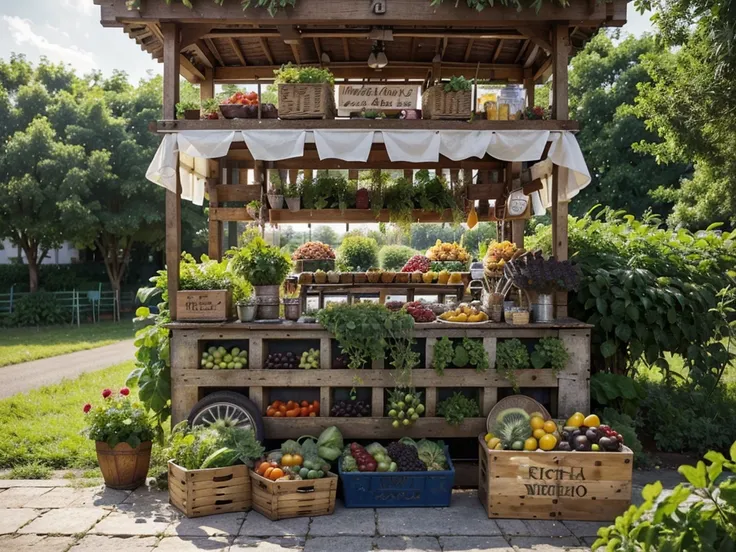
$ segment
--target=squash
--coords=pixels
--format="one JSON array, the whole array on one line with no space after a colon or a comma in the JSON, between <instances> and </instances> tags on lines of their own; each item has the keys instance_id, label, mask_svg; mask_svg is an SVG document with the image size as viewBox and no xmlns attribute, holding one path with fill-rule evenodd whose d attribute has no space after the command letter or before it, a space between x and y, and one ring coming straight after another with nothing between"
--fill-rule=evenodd
<instances>
[{"instance_id":1,"label":"squash","mask_svg":"<svg viewBox=\"0 0 736 552\"><path fill-rule=\"evenodd\" d=\"M438 283L442 285L446 285L448 282L450 277L450 273L446 270L442 270L438 275Z\"/></svg>"},{"instance_id":2,"label":"squash","mask_svg":"<svg viewBox=\"0 0 736 552\"><path fill-rule=\"evenodd\" d=\"M448 284L459 284L463 283L462 276L460 272L452 272L449 277Z\"/></svg>"}]
</instances>

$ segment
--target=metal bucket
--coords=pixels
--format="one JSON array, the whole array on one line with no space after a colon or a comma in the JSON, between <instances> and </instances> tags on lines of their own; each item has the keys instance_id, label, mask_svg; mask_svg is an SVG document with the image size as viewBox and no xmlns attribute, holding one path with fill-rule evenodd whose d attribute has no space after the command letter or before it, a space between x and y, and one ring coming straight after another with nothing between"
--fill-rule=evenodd
<instances>
[{"instance_id":1,"label":"metal bucket","mask_svg":"<svg viewBox=\"0 0 736 552\"><path fill-rule=\"evenodd\" d=\"M301 303L299 299L293 299L291 300L287 299L283 301L284 307L284 316L286 320L297 321L301 315Z\"/></svg>"},{"instance_id":2,"label":"metal bucket","mask_svg":"<svg viewBox=\"0 0 736 552\"><path fill-rule=\"evenodd\" d=\"M552 294L538 294L536 302L532 305L533 320L538 323L548 323L554 321L554 298Z\"/></svg>"},{"instance_id":3,"label":"metal bucket","mask_svg":"<svg viewBox=\"0 0 736 552\"><path fill-rule=\"evenodd\" d=\"M251 322L255 320L257 307L258 306L254 303L250 304L238 304L236 305L238 317L241 322Z\"/></svg>"},{"instance_id":4,"label":"metal bucket","mask_svg":"<svg viewBox=\"0 0 736 552\"><path fill-rule=\"evenodd\" d=\"M279 285L266 285L264 286L254 286L257 309L256 319L264 320L273 320L279 318L280 305L279 294Z\"/></svg>"}]
</instances>

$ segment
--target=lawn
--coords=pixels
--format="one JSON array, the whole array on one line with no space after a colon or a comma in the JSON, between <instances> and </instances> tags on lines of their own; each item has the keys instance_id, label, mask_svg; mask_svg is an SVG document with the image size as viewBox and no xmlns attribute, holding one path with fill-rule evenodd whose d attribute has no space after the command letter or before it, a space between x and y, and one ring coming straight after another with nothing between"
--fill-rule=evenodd
<instances>
[{"instance_id":1,"label":"lawn","mask_svg":"<svg viewBox=\"0 0 736 552\"><path fill-rule=\"evenodd\" d=\"M45 328L23 328L3 329L0 333L0 367L35 360L51 357L67 353L99 347L132 338L135 334L131 320L124 320L118 323L112 322L104 322L97 324L85 324L79 327L73 326L57 326Z\"/></svg>"},{"instance_id":2,"label":"lawn","mask_svg":"<svg viewBox=\"0 0 736 552\"><path fill-rule=\"evenodd\" d=\"M133 361L85 374L74 380L68 380L0 401L0 419L2 423L0 434L0 469L35 463L42 464L56 469L79 468L92 468L97 466L94 443L81 434L85 424L82 408L85 403L102 400L100 393L103 388L120 389L133 368Z\"/></svg>"}]
</instances>

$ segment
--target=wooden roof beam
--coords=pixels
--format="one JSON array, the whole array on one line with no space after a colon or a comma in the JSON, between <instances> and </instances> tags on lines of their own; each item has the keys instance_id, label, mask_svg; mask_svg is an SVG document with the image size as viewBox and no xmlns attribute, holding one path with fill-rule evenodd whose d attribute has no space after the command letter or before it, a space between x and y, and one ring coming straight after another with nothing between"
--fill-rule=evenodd
<instances>
[{"instance_id":1,"label":"wooden roof beam","mask_svg":"<svg viewBox=\"0 0 736 552\"><path fill-rule=\"evenodd\" d=\"M224 61L219 51L212 40L208 38L203 38L204 42L220 66L225 66Z\"/></svg>"},{"instance_id":2,"label":"wooden roof beam","mask_svg":"<svg viewBox=\"0 0 736 552\"><path fill-rule=\"evenodd\" d=\"M205 80L205 75L193 64L190 61L186 56L180 55L179 63L180 67L180 73L190 82L194 84L200 83Z\"/></svg>"},{"instance_id":3,"label":"wooden roof beam","mask_svg":"<svg viewBox=\"0 0 736 552\"><path fill-rule=\"evenodd\" d=\"M302 61L301 62L301 57L299 49L300 48L299 44L289 44L296 63L297 65L301 65Z\"/></svg>"},{"instance_id":4,"label":"wooden roof beam","mask_svg":"<svg viewBox=\"0 0 736 552\"><path fill-rule=\"evenodd\" d=\"M264 54L268 60L270 64L275 65L275 59L268 44L268 42L266 38L261 37L259 40L261 48Z\"/></svg>"},{"instance_id":5,"label":"wooden roof beam","mask_svg":"<svg viewBox=\"0 0 736 552\"><path fill-rule=\"evenodd\" d=\"M496 63L496 62L502 51L503 47L503 39L500 39L498 42L492 57L491 62L492 63Z\"/></svg>"},{"instance_id":6,"label":"wooden roof beam","mask_svg":"<svg viewBox=\"0 0 736 552\"><path fill-rule=\"evenodd\" d=\"M247 64L246 59L240 47L237 42L235 38L229 38L228 40L231 47L233 49L241 64L241 65L246 66Z\"/></svg>"},{"instance_id":7,"label":"wooden roof beam","mask_svg":"<svg viewBox=\"0 0 736 552\"><path fill-rule=\"evenodd\" d=\"M201 39L195 42L192 46L192 48L205 65L210 68L214 68L218 64L217 60L205 42Z\"/></svg>"},{"instance_id":8,"label":"wooden roof beam","mask_svg":"<svg viewBox=\"0 0 736 552\"><path fill-rule=\"evenodd\" d=\"M448 38L482 40L505 39L523 39L527 37L514 30L504 31L484 31L445 29L438 30L408 29L404 30L392 30L393 38ZM244 28L242 29L231 29L213 30L202 36L209 38L281 38L280 33L276 30L260 28ZM301 31L300 35L302 39L327 38L372 39L370 28L358 30L332 29L307 29Z\"/></svg>"},{"instance_id":9,"label":"wooden roof beam","mask_svg":"<svg viewBox=\"0 0 736 552\"><path fill-rule=\"evenodd\" d=\"M471 54L475 39L471 38L468 41L463 59L464 62L468 62L469 59Z\"/></svg>"},{"instance_id":10,"label":"wooden roof beam","mask_svg":"<svg viewBox=\"0 0 736 552\"><path fill-rule=\"evenodd\" d=\"M526 69L531 68L538 54L540 47L535 44L531 50L524 63L523 66Z\"/></svg>"},{"instance_id":11,"label":"wooden roof beam","mask_svg":"<svg viewBox=\"0 0 736 552\"><path fill-rule=\"evenodd\" d=\"M552 54L552 46L549 37L549 30L535 28L533 27L518 27L519 32L527 37L535 44L539 46L548 54Z\"/></svg>"},{"instance_id":12,"label":"wooden roof beam","mask_svg":"<svg viewBox=\"0 0 736 552\"><path fill-rule=\"evenodd\" d=\"M522 58L526 50L530 43L530 39L527 39L522 45L514 61L515 64L518 64Z\"/></svg>"},{"instance_id":13,"label":"wooden roof beam","mask_svg":"<svg viewBox=\"0 0 736 552\"><path fill-rule=\"evenodd\" d=\"M345 61L350 61L350 53L349 44L347 38L342 38L343 51L345 59Z\"/></svg>"}]
</instances>

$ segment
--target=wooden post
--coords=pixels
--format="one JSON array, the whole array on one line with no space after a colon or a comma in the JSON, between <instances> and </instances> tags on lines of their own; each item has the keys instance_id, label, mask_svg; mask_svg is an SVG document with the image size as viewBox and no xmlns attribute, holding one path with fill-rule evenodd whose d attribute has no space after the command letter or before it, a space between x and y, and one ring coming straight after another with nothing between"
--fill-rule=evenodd
<instances>
[{"instance_id":1,"label":"wooden post","mask_svg":"<svg viewBox=\"0 0 736 552\"><path fill-rule=\"evenodd\" d=\"M197 385L187 385L184 381L183 371L192 366L197 366L199 357L198 340L186 332L172 331L171 346L171 407L172 427L181 421L186 419L199 398ZM170 301L173 307L177 301Z\"/></svg>"},{"instance_id":2,"label":"wooden post","mask_svg":"<svg viewBox=\"0 0 736 552\"><path fill-rule=\"evenodd\" d=\"M570 47L569 34L569 28L567 24L558 24L553 29L553 92L552 118L558 120L567 120L569 116L568 95L568 63ZM564 184L560 180L560 168L554 165L552 179L552 228L553 254L559 260L568 260L568 202L559 200L565 196L563 188ZM556 318L563 318L567 316L567 293L559 291L556 295Z\"/></svg>"},{"instance_id":3,"label":"wooden post","mask_svg":"<svg viewBox=\"0 0 736 552\"><path fill-rule=\"evenodd\" d=\"M165 211L167 283L169 299L170 314L173 322L177 319L176 293L179 286L179 261L181 253L181 185L179 179L178 164L177 160L176 173L176 191L166 191ZM165 23L161 25L164 41L163 109L163 120L176 120L176 105L179 100L180 33L177 25L173 23Z\"/></svg>"},{"instance_id":4,"label":"wooden post","mask_svg":"<svg viewBox=\"0 0 736 552\"><path fill-rule=\"evenodd\" d=\"M206 67L204 72L205 76L205 80L200 83L200 99L203 103L206 100L214 98L215 87L214 76L214 68Z\"/></svg>"},{"instance_id":5,"label":"wooden post","mask_svg":"<svg viewBox=\"0 0 736 552\"><path fill-rule=\"evenodd\" d=\"M523 82L526 93L526 107L533 108L535 104L535 84L533 76L533 71L530 69L525 69L524 74L524 80Z\"/></svg>"},{"instance_id":6,"label":"wooden post","mask_svg":"<svg viewBox=\"0 0 736 552\"><path fill-rule=\"evenodd\" d=\"M508 192L513 191L513 181L520 178L522 167L522 163L518 162L506 163L506 189ZM525 220L515 220L511 221L511 240L517 247L522 248L524 247L524 236Z\"/></svg>"}]
</instances>

